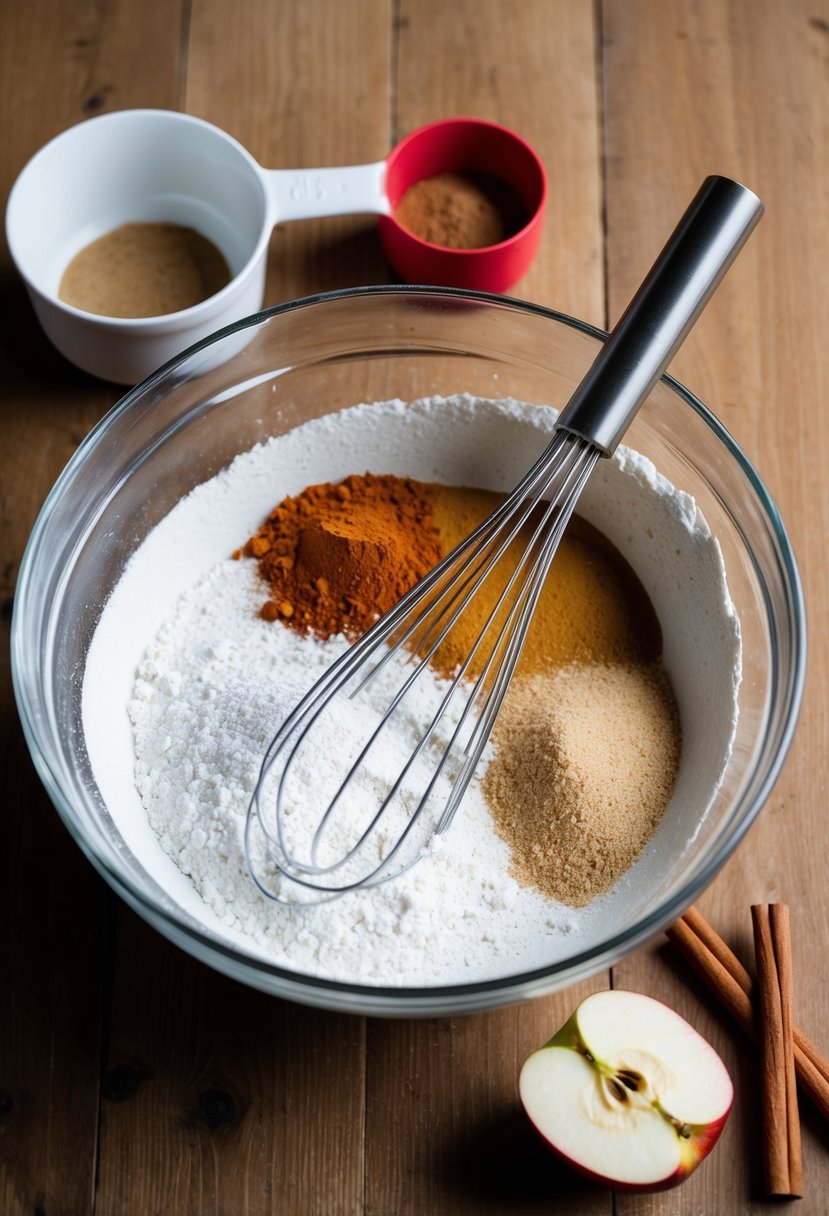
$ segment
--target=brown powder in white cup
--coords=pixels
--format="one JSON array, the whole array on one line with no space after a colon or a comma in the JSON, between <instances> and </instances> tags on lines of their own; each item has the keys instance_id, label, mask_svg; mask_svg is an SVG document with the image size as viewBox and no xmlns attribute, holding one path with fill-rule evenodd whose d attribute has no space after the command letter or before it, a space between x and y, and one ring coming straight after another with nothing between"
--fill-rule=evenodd
<instances>
[{"instance_id":1,"label":"brown powder in white cup","mask_svg":"<svg viewBox=\"0 0 829 1216\"><path fill-rule=\"evenodd\" d=\"M225 257L215 244L192 228L170 223L126 223L87 245L70 262L61 279L58 296L66 303L93 314L116 317L143 317L164 315L192 307L218 292L232 277Z\"/></svg>"}]
</instances>

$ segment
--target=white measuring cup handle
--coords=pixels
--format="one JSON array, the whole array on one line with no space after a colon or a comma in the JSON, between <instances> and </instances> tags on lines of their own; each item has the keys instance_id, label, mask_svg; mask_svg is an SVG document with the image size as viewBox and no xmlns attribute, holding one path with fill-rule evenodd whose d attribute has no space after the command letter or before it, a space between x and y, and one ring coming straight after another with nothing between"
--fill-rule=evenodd
<instances>
[{"instance_id":1,"label":"white measuring cup handle","mask_svg":"<svg viewBox=\"0 0 829 1216\"><path fill-rule=\"evenodd\" d=\"M390 214L391 208L385 191L386 161L380 161L375 163L334 168L261 170L269 199L273 223L302 219L361 213Z\"/></svg>"}]
</instances>

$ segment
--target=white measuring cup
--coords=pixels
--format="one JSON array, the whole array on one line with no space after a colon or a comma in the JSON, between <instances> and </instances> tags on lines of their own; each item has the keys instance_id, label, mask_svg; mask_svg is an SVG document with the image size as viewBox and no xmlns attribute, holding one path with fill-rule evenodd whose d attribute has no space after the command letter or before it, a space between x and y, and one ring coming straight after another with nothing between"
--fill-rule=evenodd
<instances>
[{"instance_id":1,"label":"white measuring cup","mask_svg":"<svg viewBox=\"0 0 829 1216\"><path fill-rule=\"evenodd\" d=\"M506 128L477 119L452 119L429 125L407 137L384 161L338 168L266 170L230 135L208 122L174 111L144 109L114 112L77 124L46 144L24 167L10 194L6 214L6 235L12 258L25 283L42 328L58 350L79 367L101 378L134 384L193 343L263 306L269 237L276 222L364 212L381 217L380 239L389 259L404 279L501 291L518 278L534 255L540 236L546 189L544 170L530 146ZM162 221L196 228L222 250L231 271L231 281L213 296L185 310L153 317L119 318L88 313L65 302L57 296L62 275L72 258L92 241L125 223ZM422 241L395 222L392 209L412 180L452 168L498 171L505 163L511 171L508 179L525 203L528 221L513 238L489 249L447 250Z\"/></svg>"}]
</instances>

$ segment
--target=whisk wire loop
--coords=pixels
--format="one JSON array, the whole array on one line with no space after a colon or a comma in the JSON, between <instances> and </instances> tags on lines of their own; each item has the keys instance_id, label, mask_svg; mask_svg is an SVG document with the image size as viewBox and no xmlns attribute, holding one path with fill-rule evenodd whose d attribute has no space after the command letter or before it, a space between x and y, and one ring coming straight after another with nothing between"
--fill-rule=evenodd
<instances>
[{"instance_id":1,"label":"whisk wire loop","mask_svg":"<svg viewBox=\"0 0 829 1216\"><path fill-rule=\"evenodd\" d=\"M447 829L480 759L519 658L547 572L584 486L600 456L610 455L762 214L762 205L752 192L724 177L709 177L705 182L557 421L555 437L503 503L322 675L280 727L266 753L248 812L244 840L247 865L260 891L280 903L333 898L343 892L387 881L412 866L425 849L422 841ZM313 732L327 709L343 694L354 701L375 681L377 702L388 678L391 687L383 707L369 705L368 739L361 743L312 835L307 858L288 840L288 786L302 748L313 747ZM484 621L444 688L435 689L435 671L452 632L520 537L524 548L484 613ZM392 781L369 770L369 757L393 718L405 710L407 697L427 671L425 709L418 705L415 739ZM340 826L347 842L332 862L321 858L324 837L348 794L358 771L369 777L360 796L379 785L376 808L362 815L355 830L349 810ZM424 768L424 787L412 794L405 784ZM271 827L264 803L273 790ZM457 695L466 700L453 721ZM445 775L449 792L438 791ZM439 737L448 722L448 740Z\"/></svg>"},{"instance_id":2,"label":"whisk wire loop","mask_svg":"<svg viewBox=\"0 0 829 1216\"><path fill-rule=\"evenodd\" d=\"M535 604L577 495L600 454L588 441L559 432L509 497L388 614L321 677L280 728L266 756L253 802L271 863L285 877L312 890L333 894L390 879L414 862L396 860L419 825L451 758L462 755L441 811L432 816L431 836L447 829L481 756L522 648ZM319 857L322 840L352 782L420 676L431 664L483 584L500 568L506 553L528 524L543 498L550 498L462 661L456 666L436 708L393 781L350 845L326 865ZM301 749L329 703L330 690L342 689L355 698L387 665L406 651L408 669L367 739L345 773L313 833L307 856L301 857L287 844L285 806L290 775ZM354 879L343 877L348 866L372 840L417 763L428 750L461 689L466 698L449 737L394 842ZM274 797L274 830L266 823L261 802L263 780L285 754ZM471 681L466 677L487 644L478 675Z\"/></svg>"}]
</instances>

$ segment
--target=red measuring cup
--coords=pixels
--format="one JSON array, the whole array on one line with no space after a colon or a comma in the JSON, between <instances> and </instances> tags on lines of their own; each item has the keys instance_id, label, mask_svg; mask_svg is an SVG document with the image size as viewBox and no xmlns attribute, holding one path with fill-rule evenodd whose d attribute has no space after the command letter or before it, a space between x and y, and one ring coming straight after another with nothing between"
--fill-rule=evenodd
<instances>
[{"instance_id":1,"label":"red measuring cup","mask_svg":"<svg viewBox=\"0 0 829 1216\"><path fill-rule=\"evenodd\" d=\"M524 275L536 255L542 232L547 190L546 174L541 161L530 145L512 130L496 123L474 118L455 118L435 122L415 130L395 147L387 159L384 188L391 212L380 217L379 229L382 246L390 263L405 281L498 292L506 291ZM523 205L526 220L519 230L498 244L472 249L447 248L422 239L399 223L393 212L408 188L418 181L446 172L484 172L500 179L514 191Z\"/></svg>"}]
</instances>

